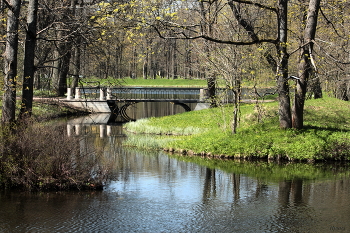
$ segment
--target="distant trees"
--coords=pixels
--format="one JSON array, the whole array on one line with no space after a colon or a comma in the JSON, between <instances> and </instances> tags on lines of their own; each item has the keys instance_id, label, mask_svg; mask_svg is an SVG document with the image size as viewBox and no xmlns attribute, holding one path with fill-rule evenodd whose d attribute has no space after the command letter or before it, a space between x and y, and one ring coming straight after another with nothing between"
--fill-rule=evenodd
<instances>
[{"instance_id":1,"label":"distant trees","mask_svg":"<svg viewBox=\"0 0 350 233\"><path fill-rule=\"evenodd\" d=\"M191 21L187 21L188 17L182 22L178 16L170 19L160 17L150 24L154 27L162 38L193 39L203 39L212 43L245 46L251 47L255 45L268 44L274 45L276 49L275 56L269 49L265 52L263 57L275 73L277 82L277 91L279 95L280 128L303 128L303 114L304 104L309 86L312 82L313 94L316 98L322 95L318 70L315 63L322 61L316 61L314 47L319 17L318 13L321 8L321 2L317 0L304 1L280 0L275 4L271 1L252 1L228 0L226 1L191 1L190 7L186 6L186 11L192 16ZM323 12L322 16L326 19L326 23L337 33L336 23L338 20L329 20L327 15ZM237 26L243 28L244 33L240 32L233 36L227 31L232 30L237 32ZM287 10L290 6L301 13L301 18L295 18L295 12ZM296 79L289 81L291 69ZM341 85L343 93L347 93L346 85ZM324 5L330 4L337 5L336 1L328 1ZM295 84L295 92L292 94L290 87ZM325 52L320 45L318 53ZM343 4L342 15L346 11ZM231 8L231 12L227 11L227 6ZM233 23L232 18L236 19L237 23ZM346 19L340 25L348 20L348 14ZM301 54L299 59L295 54ZM297 29L294 25L300 25ZM177 2L173 4L179 6ZM210 13L212 17L207 17Z\"/></svg>"},{"instance_id":2,"label":"distant trees","mask_svg":"<svg viewBox=\"0 0 350 233\"><path fill-rule=\"evenodd\" d=\"M241 0L206 1L190 0L181 1L157 0L130 1L74 0L55 1L51 0L33 0L27 1L3 0L1 6L7 10L6 49L4 53L4 67L3 122L12 122L15 118L15 110L16 89L22 88L22 100L21 115L31 114L31 104L33 89L38 88L47 89L59 96L64 96L67 86L76 87L81 76L95 76L101 78L113 77L117 80L125 77L162 78L174 79L179 77L207 79L213 97L215 93L215 86L218 80L239 93L240 86L247 80L256 84L276 82L276 90L279 95L279 123L281 128L303 128L303 108L305 99L322 95L323 90L345 100L349 100L350 90L349 78L350 50L349 26L350 16L349 4L345 1L293 0L266 1L260 0L245 1ZM27 24L18 28L18 18L27 17ZM18 39L25 46L25 50L16 48ZM288 78L292 75L298 77L298 81ZM24 77L23 81L18 80L17 76ZM37 6L37 15L34 10Z\"/></svg>"}]
</instances>

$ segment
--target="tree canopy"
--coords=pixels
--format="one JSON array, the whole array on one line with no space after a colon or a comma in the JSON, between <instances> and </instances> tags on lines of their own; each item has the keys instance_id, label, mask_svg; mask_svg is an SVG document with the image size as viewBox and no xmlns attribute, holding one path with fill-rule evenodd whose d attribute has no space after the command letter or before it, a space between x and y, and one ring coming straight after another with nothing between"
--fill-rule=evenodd
<instances>
[{"instance_id":1,"label":"tree canopy","mask_svg":"<svg viewBox=\"0 0 350 233\"><path fill-rule=\"evenodd\" d=\"M116 82L124 77L165 78L208 79L208 89L215 82L222 80L227 87L239 93L240 86L268 86L275 85L280 100L280 127L285 128L303 128L303 103L306 98L322 96L322 90L344 100L349 100L350 91L349 76L349 24L350 10L348 1L322 0L183 0L179 1L171 0L107 0L66 0L62 1L46 0L1 0L2 22L0 29L4 43L1 48L4 54L4 82L2 122L14 121L16 92L23 87L22 96L23 113L30 112L32 95L23 95L29 90L40 89L49 90L59 96L63 96L68 86L76 87L83 77L115 78ZM32 62L24 55L32 48ZM30 19L35 19L36 25L32 28ZM27 44L30 37L34 41L33 45ZM17 66L11 68L8 72L9 64ZM37 4L36 8L31 7L33 3ZM27 72L31 66L32 71Z\"/></svg>"}]
</instances>

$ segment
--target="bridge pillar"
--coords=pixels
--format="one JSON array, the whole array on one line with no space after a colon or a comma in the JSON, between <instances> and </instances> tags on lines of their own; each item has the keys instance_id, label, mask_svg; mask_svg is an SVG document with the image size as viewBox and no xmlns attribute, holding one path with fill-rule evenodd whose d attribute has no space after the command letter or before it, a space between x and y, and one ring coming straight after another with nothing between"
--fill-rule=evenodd
<instances>
[{"instance_id":1,"label":"bridge pillar","mask_svg":"<svg viewBox=\"0 0 350 233\"><path fill-rule=\"evenodd\" d=\"M76 87L75 92L75 99L80 99L81 97L81 92L79 87Z\"/></svg>"},{"instance_id":2,"label":"bridge pillar","mask_svg":"<svg viewBox=\"0 0 350 233\"><path fill-rule=\"evenodd\" d=\"M72 89L71 88L67 88L67 100L71 100L72 98Z\"/></svg>"},{"instance_id":3,"label":"bridge pillar","mask_svg":"<svg viewBox=\"0 0 350 233\"><path fill-rule=\"evenodd\" d=\"M100 100L105 100L106 99L105 94L105 88L100 88Z\"/></svg>"},{"instance_id":4,"label":"bridge pillar","mask_svg":"<svg viewBox=\"0 0 350 233\"><path fill-rule=\"evenodd\" d=\"M198 100L203 101L208 98L208 89L204 88L206 89L200 89L200 99Z\"/></svg>"},{"instance_id":5,"label":"bridge pillar","mask_svg":"<svg viewBox=\"0 0 350 233\"><path fill-rule=\"evenodd\" d=\"M107 98L106 96L107 100L111 100L112 98L112 92L111 88L107 88Z\"/></svg>"}]
</instances>

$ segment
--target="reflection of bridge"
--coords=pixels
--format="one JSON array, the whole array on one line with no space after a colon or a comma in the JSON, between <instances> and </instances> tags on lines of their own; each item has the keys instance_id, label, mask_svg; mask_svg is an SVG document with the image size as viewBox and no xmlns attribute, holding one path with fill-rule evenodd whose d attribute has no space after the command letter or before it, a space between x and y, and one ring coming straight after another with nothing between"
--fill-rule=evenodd
<instances>
[{"instance_id":1,"label":"reflection of bridge","mask_svg":"<svg viewBox=\"0 0 350 233\"><path fill-rule=\"evenodd\" d=\"M81 108L88 111L98 113L113 113L114 117L121 116L126 121L133 120L126 113L127 108L135 103L146 102L167 102L179 105L185 109L185 111L191 111L191 109L188 105L188 103L205 103L206 99L206 90L199 88L125 88L127 87L119 88L110 88L101 87L97 88L76 88L74 98L72 95L72 91L69 87L67 93L67 99L63 102L73 107Z\"/></svg>"},{"instance_id":2,"label":"reflection of bridge","mask_svg":"<svg viewBox=\"0 0 350 233\"><path fill-rule=\"evenodd\" d=\"M122 127L113 127L116 123L111 121L111 113L101 113L99 114L92 114L88 116L85 116L68 120L67 123L67 135L70 136L74 136L74 135L78 136L90 134L99 134L101 138L108 136L121 137L125 137ZM92 127L96 130L86 130Z\"/></svg>"}]
</instances>

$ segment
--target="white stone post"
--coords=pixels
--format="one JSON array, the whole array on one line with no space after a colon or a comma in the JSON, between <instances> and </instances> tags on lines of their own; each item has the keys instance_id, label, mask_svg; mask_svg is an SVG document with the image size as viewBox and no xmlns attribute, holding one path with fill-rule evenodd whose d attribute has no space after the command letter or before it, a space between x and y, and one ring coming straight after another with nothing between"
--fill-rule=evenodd
<instances>
[{"instance_id":1,"label":"white stone post","mask_svg":"<svg viewBox=\"0 0 350 233\"><path fill-rule=\"evenodd\" d=\"M72 89L71 88L67 88L67 100L71 100L72 98Z\"/></svg>"},{"instance_id":2,"label":"white stone post","mask_svg":"<svg viewBox=\"0 0 350 233\"><path fill-rule=\"evenodd\" d=\"M76 87L75 92L75 99L80 99L81 97L81 92L79 87Z\"/></svg>"},{"instance_id":3,"label":"white stone post","mask_svg":"<svg viewBox=\"0 0 350 233\"><path fill-rule=\"evenodd\" d=\"M203 101L208 98L208 96L207 89L200 89L200 101Z\"/></svg>"},{"instance_id":4,"label":"white stone post","mask_svg":"<svg viewBox=\"0 0 350 233\"><path fill-rule=\"evenodd\" d=\"M100 88L100 100L105 100L106 98L105 97L105 93L104 88Z\"/></svg>"},{"instance_id":5,"label":"white stone post","mask_svg":"<svg viewBox=\"0 0 350 233\"><path fill-rule=\"evenodd\" d=\"M111 100L112 98L112 92L111 88L107 88L107 100Z\"/></svg>"}]
</instances>

